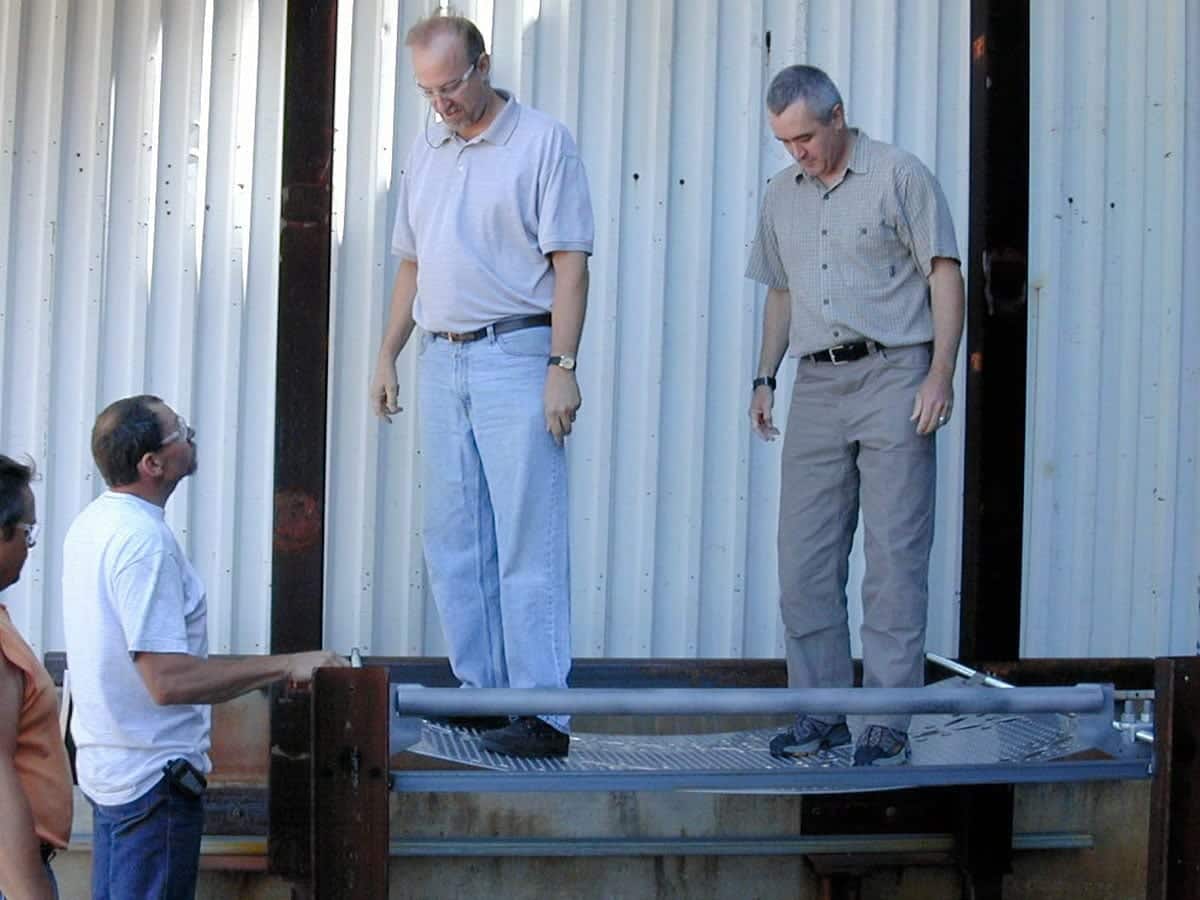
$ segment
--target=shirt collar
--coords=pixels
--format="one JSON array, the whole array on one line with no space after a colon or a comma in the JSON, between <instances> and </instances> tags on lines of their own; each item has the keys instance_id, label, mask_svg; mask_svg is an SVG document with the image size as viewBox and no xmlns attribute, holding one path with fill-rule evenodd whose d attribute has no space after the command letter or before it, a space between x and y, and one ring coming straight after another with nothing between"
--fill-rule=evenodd
<instances>
[{"instance_id":1,"label":"shirt collar","mask_svg":"<svg viewBox=\"0 0 1200 900\"><path fill-rule=\"evenodd\" d=\"M852 171L859 174L870 172L871 155L870 146L872 142L865 132L857 128L849 128L849 132L855 137L847 167L847 172ZM796 172L794 179L798 185L806 177L803 169L798 163L795 164Z\"/></svg>"},{"instance_id":2,"label":"shirt collar","mask_svg":"<svg viewBox=\"0 0 1200 900\"><path fill-rule=\"evenodd\" d=\"M520 115L519 104L510 92L495 88L497 94L506 100L505 104L484 132L477 136L472 142L486 142L496 145L506 145L516 128ZM435 147L440 147L456 135L443 123L439 122L431 129L430 138Z\"/></svg>"}]
</instances>

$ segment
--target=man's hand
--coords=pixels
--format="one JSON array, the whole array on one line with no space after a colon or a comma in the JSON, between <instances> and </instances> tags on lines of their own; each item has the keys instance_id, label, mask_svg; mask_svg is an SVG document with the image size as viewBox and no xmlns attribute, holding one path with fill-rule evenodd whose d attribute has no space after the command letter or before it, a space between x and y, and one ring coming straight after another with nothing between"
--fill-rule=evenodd
<instances>
[{"instance_id":1,"label":"man's hand","mask_svg":"<svg viewBox=\"0 0 1200 900\"><path fill-rule=\"evenodd\" d=\"M286 678L293 685L309 683L312 679L314 670L323 667L346 667L350 664L347 659L329 651L321 650L289 654Z\"/></svg>"},{"instance_id":2,"label":"man's hand","mask_svg":"<svg viewBox=\"0 0 1200 900\"><path fill-rule=\"evenodd\" d=\"M953 407L953 397L952 372L936 366L931 368L917 392L910 421L917 422L916 430L918 434L924 435L932 433L949 421Z\"/></svg>"},{"instance_id":3,"label":"man's hand","mask_svg":"<svg viewBox=\"0 0 1200 900\"><path fill-rule=\"evenodd\" d=\"M391 416L403 411L398 404L398 383L396 372L395 363L388 363L380 361L377 365L371 384L369 393L370 405L375 415L389 423L392 421Z\"/></svg>"},{"instance_id":4,"label":"man's hand","mask_svg":"<svg viewBox=\"0 0 1200 900\"><path fill-rule=\"evenodd\" d=\"M578 384L574 373L555 365L549 365L544 387L544 410L547 430L552 434L557 444L562 447L565 436L571 433L577 412L581 405L581 396Z\"/></svg>"},{"instance_id":5,"label":"man's hand","mask_svg":"<svg viewBox=\"0 0 1200 900\"><path fill-rule=\"evenodd\" d=\"M774 391L767 385L761 385L753 390L752 400L749 412L753 430L765 441L773 441L780 433L773 423L772 409L773 411Z\"/></svg>"}]
</instances>

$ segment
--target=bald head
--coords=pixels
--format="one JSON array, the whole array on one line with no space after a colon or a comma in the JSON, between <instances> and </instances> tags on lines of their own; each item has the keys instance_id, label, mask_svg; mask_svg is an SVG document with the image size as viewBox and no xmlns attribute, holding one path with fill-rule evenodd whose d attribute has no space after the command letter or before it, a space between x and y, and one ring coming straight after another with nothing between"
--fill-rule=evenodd
<instances>
[{"instance_id":1,"label":"bald head","mask_svg":"<svg viewBox=\"0 0 1200 900\"><path fill-rule=\"evenodd\" d=\"M469 65L477 61L485 51L484 39L475 24L465 17L433 15L421 20L408 31L404 46L411 48L427 48L436 40L448 37L458 42L463 54L464 64Z\"/></svg>"}]
</instances>

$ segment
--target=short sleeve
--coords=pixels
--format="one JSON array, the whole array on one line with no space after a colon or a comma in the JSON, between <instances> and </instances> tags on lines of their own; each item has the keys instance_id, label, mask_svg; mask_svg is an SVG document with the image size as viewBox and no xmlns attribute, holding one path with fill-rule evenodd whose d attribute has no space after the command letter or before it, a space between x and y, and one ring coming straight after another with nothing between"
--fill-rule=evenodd
<instances>
[{"instance_id":1,"label":"short sleeve","mask_svg":"<svg viewBox=\"0 0 1200 900\"><path fill-rule=\"evenodd\" d=\"M777 290L787 290L789 286L786 272L780 257L777 236L770 212L771 196L769 191L764 198L760 213L756 234L751 246L745 276Z\"/></svg>"},{"instance_id":2,"label":"short sleeve","mask_svg":"<svg viewBox=\"0 0 1200 900\"><path fill-rule=\"evenodd\" d=\"M899 207L898 230L901 239L909 249L926 279L932 272L932 262L937 256L960 260L951 213L942 189L930 171L915 158L911 164L897 171L896 190Z\"/></svg>"},{"instance_id":3,"label":"short sleeve","mask_svg":"<svg viewBox=\"0 0 1200 900\"><path fill-rule=\"evenodd\" d=\"M391 247L392 253L406 260L417 260L416 241L409 214L409 207L411 195L411 181L412 159L411 154L399 179L395 216L393 226Z\"/></svg>"},{"instance_id":4,"label":"short sleeve","mask_svg":"<svg viewBox=\"0 0 1200 900\"><path fill-rule=\"evenodd\" d=\"M565 250L593 253L594 223L587 178L583 163L569 137L565 137L563 150L553 160L543 178L539 179L539 200L537 229L538 247L543 254Z\"/></svg>"},{"instance_id":5,"label":"short sleeve","mask_svg":"<svg viewBox=\"0 0 1200 900\"><path fill-rule=\"evenodd\" d=\"M174 557L167 550L159 550L139 557L122 568L114 578L113 603L130 652L188 653L183 576Z\"/></svg>"}]
</instances>

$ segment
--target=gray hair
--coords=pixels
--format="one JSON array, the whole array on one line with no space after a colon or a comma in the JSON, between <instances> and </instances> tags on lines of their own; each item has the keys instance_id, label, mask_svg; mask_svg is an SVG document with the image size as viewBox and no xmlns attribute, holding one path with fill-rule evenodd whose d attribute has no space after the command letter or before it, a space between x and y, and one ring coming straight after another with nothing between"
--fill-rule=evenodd
<instances>
[{"instance_id":1,"label":"gray hair","mask_svg":"<svg viewBox=\"0 0 1200 900\"><path fill-rule=\"evenodd\" d=\"M766 104L772 114L778 116L794 103L803 101L808 111L824 125L831 121L835 107L844 105L838 88L823 70L809 65L792 65L780 71L772 80L767 93Z\"/></svg>"}]
</instances>

